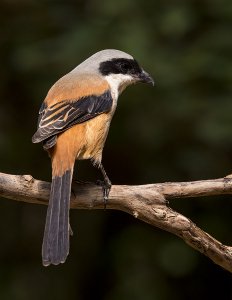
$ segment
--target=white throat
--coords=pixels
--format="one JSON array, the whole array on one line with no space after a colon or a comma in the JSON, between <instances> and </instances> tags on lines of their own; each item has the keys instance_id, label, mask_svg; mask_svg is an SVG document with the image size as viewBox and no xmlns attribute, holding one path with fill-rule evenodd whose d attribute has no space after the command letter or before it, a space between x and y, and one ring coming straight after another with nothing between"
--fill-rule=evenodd
<instances>
[{"instance_id":1,"label":"white throat","mask_svg":"<svg viewBox=\"0 0 232 300\"><path fill-rule=\"evenodd\" d=\"M117 74L111 74L105 77L105 78L109 84L111 89L111 93L114 100L117 101L117 99L121 92L129 85L133 82L133 78L129 75Z\"/></svg>"}]
</instances>

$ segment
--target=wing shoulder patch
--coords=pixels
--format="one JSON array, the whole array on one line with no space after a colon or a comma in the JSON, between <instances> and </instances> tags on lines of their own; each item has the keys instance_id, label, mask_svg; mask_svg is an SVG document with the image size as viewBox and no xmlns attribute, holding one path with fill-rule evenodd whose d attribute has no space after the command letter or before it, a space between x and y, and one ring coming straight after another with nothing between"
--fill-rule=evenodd
<instances>
[{"instance_id":1,"label":"wing shoulder patch","mask_svg":"<svg viewBox=\"0 0 232 300\"><path fill-rule=\"evenodd\" d=\"M49 107L46 106L46 104L42 104L39 114L38 128L37 131L32 138L32 142L36 143L47 140L56 135L68 129L77 124L79 124L89 120L103 113L106 113L110 111L112 107L113 101L111 94L108 89L106 92L99 96L93 95L81 98L77 100L67 100L61 101ZM54 146L54 141L56 141L56 138L54 138L52 143L47 143L49 148L49 145Z\"/></svg>"}]
</instances>

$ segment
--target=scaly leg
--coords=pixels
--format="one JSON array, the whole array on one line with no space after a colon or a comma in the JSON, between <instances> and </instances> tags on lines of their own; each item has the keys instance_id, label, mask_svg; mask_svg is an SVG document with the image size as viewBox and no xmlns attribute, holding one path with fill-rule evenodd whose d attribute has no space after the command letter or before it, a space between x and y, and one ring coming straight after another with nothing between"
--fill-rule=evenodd
<instances>
[{"instance_id":1,"label":"scaly leg","mask_svg":"<svg viewBox=\"0 0 232 300\"><path fill-rule=\"evenodd\" d=\"M98 167L100 170L103 176L103 182L100 182L101 187L102 185L103 191L104 207L105 210L106 208L107 202L109 195L110 190L112 185L111 182L108 177L102 164L101 162L98 166Z\"/></svg>"}]
</instances>

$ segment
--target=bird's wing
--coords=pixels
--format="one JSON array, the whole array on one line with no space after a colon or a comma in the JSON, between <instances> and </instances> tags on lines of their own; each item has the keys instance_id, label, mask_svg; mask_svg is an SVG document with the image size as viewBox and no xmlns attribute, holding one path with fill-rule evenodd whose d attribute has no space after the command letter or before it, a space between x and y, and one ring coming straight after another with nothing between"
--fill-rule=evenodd
<instances>
[{"instance_id":1,"label":"bird's wing","mask_svg":"<svg viewBox=\"0 0 232 300\"><path fill-rule=\"evenodd\" d=\"M48 106L44 103L43 103L39 112L39 116L38 127L37 131L32 138L32 143L37 143L43 141L45 141L47 144L45 148L50 148L55 144L56 140L56 135L68 129L77 124L82 123L91 119L103 113L110 112L113 102L111 94L109 90L108 90L102 94L97 96L93 95L83 97L77 100L67 100L61 101L50 106Z\"/></svg>"}]
</instances>

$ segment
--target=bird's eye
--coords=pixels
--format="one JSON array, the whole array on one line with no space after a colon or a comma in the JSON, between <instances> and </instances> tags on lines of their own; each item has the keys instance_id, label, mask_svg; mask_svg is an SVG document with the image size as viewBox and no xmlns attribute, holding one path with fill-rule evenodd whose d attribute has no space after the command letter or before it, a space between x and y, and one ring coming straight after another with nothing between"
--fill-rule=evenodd
<instances>
[{"instance_id":1,"label":"bird's eye","mask_svg":"<svg viewBox=\"0 0 232 300\"><path fill-rule=\"evenodd\" d=\"M126 62L122 62L124 63L121 63L119 67L120 67L121 74L122 73L124 74L128 73L128 72L131 68L130 64Z\"/></svg>"}]
</instances>

